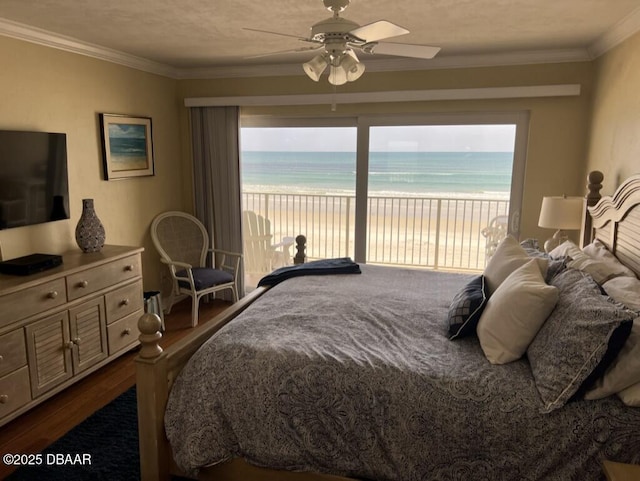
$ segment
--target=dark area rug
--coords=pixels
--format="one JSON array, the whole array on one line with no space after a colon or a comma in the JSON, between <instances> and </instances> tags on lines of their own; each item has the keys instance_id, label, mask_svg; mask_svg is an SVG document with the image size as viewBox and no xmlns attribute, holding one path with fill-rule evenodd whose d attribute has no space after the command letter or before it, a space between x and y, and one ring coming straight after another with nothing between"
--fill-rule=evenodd
<instances>
[{"instance_id":1,"label":"dark area rug","mask_svg":"<svg viewBox=\"0 0 640 481\"><path fill-rule=\"evenodd\" d=\"M34 480L67 481L91 480L104 481L110 480L135 481L140 480L138 445L136 391L134 386L85 420L43 451L40 466L23 466L5 479L12 481ZM90 463L81 463L84 454L90 457ZM72 463L77 460L81 462Z\"/></svg>"},{"instance_id":2,"label":"dark area rug","mask_svg":"<svg viewBox=\"0 0 640 481\"><path fill-rule=\"evenodd\" d=\"M103 408L92 415L43 451L41 455L41 463L36 466L23 466L6 478L7 481L83 481L87 480L104 481L138 481L140 477L138 446L138 438L136 388L132 387ZM85 460L90 456L90 463L82 463L83 455ZM185 480L174 476L173 481Z\"/></svg>"}]
</instances>

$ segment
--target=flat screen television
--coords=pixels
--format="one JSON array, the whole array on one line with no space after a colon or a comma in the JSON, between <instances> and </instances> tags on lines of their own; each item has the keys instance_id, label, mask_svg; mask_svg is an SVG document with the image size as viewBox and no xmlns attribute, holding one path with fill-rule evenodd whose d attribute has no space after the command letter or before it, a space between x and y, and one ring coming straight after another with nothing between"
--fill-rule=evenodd
<instances>
[{"instance_id":1,"label":"flat screen television","mask_svg":"<svg viewBox=\"0 0 640 481\"><path fill-rule=\"evenodd\" d=\"M5 229L65 219L69 217L66 133L55 133L0 130L0 230Z\"/></svg>"}]
</instances>

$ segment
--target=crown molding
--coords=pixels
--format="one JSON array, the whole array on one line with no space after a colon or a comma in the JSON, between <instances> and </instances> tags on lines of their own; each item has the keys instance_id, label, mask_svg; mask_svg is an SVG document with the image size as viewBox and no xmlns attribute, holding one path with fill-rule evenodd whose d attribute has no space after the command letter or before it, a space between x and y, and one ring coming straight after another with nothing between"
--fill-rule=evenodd
<instances>
[{"instance_id":1,"label":"crown molding","mask_svg":"<svg viewBox=\"0 0 640 481\"><path fill-rule=\"evenodd\" d=\"M616 24L591 45L588 48L590 55L594 58L598 57L615 47L634 34L640 31L640 6Z\"/></svg>"},{"instance_id":2,"label":"crown molding","mask_svg":"<svg viewBox=\"0 0 640 481\"><path fill-rule=\"evenodd\" d=\"M79 40L27 25L0 18L0 35L40 45L90 57L125 66L147 72L178 79L177 69L173 67L129 54Z\"/></svg>"},{"instance_id":3,"label":"crown molding","mask_svg":"<svg viewBox=\"0 0 640 481\"><path fill-rule=\"evenodd\" d=\"M205 79L305 75L299 64L225 66L206 68L179 68L146 59L20 23L0 18L0 35L9 37L98 59L174 79ZM441 56L428 60L406 58L372 59L362 56L368 72L381 72L484 67L550 63L556 63L589 61L603 54L640 30L640 8L637 8L587 48L522 51L495 53L490 54Z\"/></svg>"}]
</instances>

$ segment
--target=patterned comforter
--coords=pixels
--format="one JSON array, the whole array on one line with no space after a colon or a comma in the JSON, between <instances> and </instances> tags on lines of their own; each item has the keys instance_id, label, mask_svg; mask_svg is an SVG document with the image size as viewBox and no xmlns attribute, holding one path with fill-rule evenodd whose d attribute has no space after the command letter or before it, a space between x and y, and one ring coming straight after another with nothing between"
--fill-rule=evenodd
<instances>
[{"instance_id":1,"label":"patterned comforter","mask_svg":"<svg viewBox=\"0 0 640 481\"><path fill-rule=\"evenodd\" d=\"M281 469L321 472L380 481L447 480L601 480L601 458L625 462L640 462L640 409L625 407L615 396L599 401L575 401L549 414L540 414L542 405L526 358L500 367L488 363L475 337L451 341L447 337L447 311L452 297L471 277L460 274L388 268L362 265L362 274L293 278L273 288L207 342L191 359L174 383L165 415L165 426L177 463L189 472L239 456L257 465Z\"/></svg>"}]
</instances>

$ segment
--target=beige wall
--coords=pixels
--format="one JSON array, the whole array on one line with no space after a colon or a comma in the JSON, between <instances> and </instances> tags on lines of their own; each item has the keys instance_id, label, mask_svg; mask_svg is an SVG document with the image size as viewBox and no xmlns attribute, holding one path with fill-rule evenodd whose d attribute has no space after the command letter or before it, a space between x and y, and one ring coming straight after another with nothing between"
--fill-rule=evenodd
<instances>
[{"instance_id":1,"label":"beige wall","mask_svg":"<svg viewBox=\"0 0 640 481\"><path fill-rule=\"evenodd\" d=\"M0 231L0 243L7 259L39 251L56 253L75 248L74 230L81 212L81 198L94 198L97 212L107 231L107 243L144 246L145 289L158 289L161 268L149 237L148 226L157 213L171 209L192 210L192 197L188 114L183 102L186 97L318 93L331 93L331 88L326 82L314 83L303 75L284 78L257 78L178 81L98 60L0 36L0 129L55 131L67 133L70 189L71 220ZM583 87L580 97L339 105L335 114L328 105L269 109L269 112L297 115L351 115L385 113L508 111L529 111L531 115L521 235L545 238L550 233L536 228L541 196L549 194L581 195L584 190L584 163L592 93L593 63L581 63L487 68L375 73L368 72L357 82L340 87L340 92L379 91L382 97L385 90L492 87L578 83ZM99 112L135 114L152 117L156 173L154 177L109 181L103 181L98 119ZM254 109L248 113L266 113L265 109Z\"/></svg>"},{"instance_id":2,"label":"beige wall","mask_svg":"<svg viewBox=\"0 0 640 481\"><path fill-rule=\"evenodd\" d=\"M270 108L247 108L242 111L249 114L315 115L320 116L389 113L410 113L524 111L530 111L530 127L521 230L521 237L548 238L551 232L536 227L542 195L581 195L585 194L584 167L586 134L588 130L592 89L593 63L580 63L465 69L414 71L398 73L367 73L357 81L339 88L339 92L380 91L380 96L384 97L384 91L515 86L561 84L581 84L581 96L568 97L464 101L448 101L338 105L336 113L332 113L329 105ZM223 79L211 80L182 80L179 85L179 94L182 99L191 97L331 93L331 88L324 78L316 84L303 75L286 78ZM186 112L182 113L184 126L186 121ZM188 163L188 151L182 156ZM191 169L185 163L183 169Z\"/></svg>"},{"instance_id":3,"label":"beige wall","mask_svg":"<svg viewBox=\"0 0 640 481\"><path fill-rule=\"evenodd\" d=\"M623 179L640 171L640 32L636 34L601 57L596 62L597 71L593 101L593 118L588 143L587 170L600 170L605 174L603 193L611 194Z\"/></svg>"},{"instance_id":4,"label":"beige wall","mask_svg":"<svg viewBox=\"0 0 640 481\"><path fill-rule=\"evenodd\" d=\"M147 230L154 215L165 210L184 208L180 157L179 110L176 81L98 60L7 38L0 36L0 129L62 132L67 134L70 204L70 220L0 231L0 241L5 258L12 258L36 252L59 253L75 248L75 227L80 217L82 198L93 198L98 216L106 228L106 243L146 247L143 257L145 289L156 289L159 284L159 263ZM108 181L103 180L98 116L100 112L138 115L152 117L156 173L154 177Z\"/></svg>"}]
</instances>

